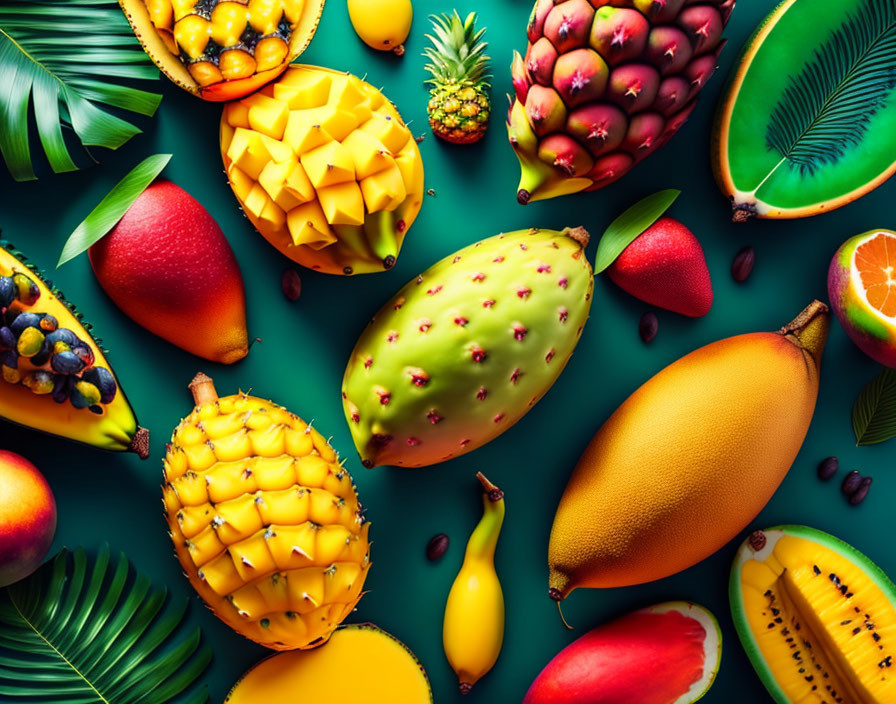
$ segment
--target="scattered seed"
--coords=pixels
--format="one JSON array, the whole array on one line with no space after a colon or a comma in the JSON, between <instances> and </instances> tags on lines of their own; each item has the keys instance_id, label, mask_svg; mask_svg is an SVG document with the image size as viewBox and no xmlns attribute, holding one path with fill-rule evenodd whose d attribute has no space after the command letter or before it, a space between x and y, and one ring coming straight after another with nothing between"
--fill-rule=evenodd
<instances>
[{"instance_id":1,"label":"scattered seed","mask_svg":"<svg viewBox=\"0 0 896 704\"><path fill-rule=\"evenodd\" d=\"M449 546L450 540L445 533L435 535L431 538L426 547L426 556L429 561L433 562L439 560L446 552Z\"/></svg>"},{"instance_id":2,"label":"scattered seed","mask_svg":"<svg viewBox=\"0 0 896 704\"><path fill-rule=\"evenodd\" d=\"M436 194L435 190L431 188L429 189L427 189L426 194L430 196L435 196Z\"/></svg>"},{"instance_id":3,"label":"scattered seed","mask_svg":"<svg viewBox=\"0 0 896 704\"><path fill-rule=\"evenodd\" d=\"M415 138L415 143L419 144L423 142L425 138L425 134L421 134Z\"/></svg>"},{"instance_id":4,"label":"scattered seed","mask_svg":"<svg viewBox=\"0 0 896 704\"><path fill-rule=\"evenodd\" d=\"M295 268L288 268L283 271L281 278L281 285L283 293L288 300L295 301L301 296L301 279Z\"/></svg>"},{"instance_id":5,"label":"scattered seed","mask_svg":"<svg viewBox=\"0 0 896 704\"><path fill-rule=\"evenodd\" d=\"M652 311L648 311L642 315L639 324L639 333L640 337L644 343L650 343L656 336L658 329L658 316Z\"/></svg>"},{"instance_id":6,"label":"scattered seed","mask_svg":"<svg viewBox=\"0 0 896 704\"><path fill-rule=\"evenodd\" d=\"M732 263L731 272L732 277L736 282L742 283L748 279L752 271L755 263L755 254L754 249L750 246L744 246L736 255Z\"/></svg>"},{"instance_id":7,"label":"scattered seed","mask_svg":"<svg viewBox=\"0 0 896 704\"><path fill-rule=\"evenodd\" d=\"M837 472L839 468L839 462L837 457L832 456L823 460L818 466L817 471L819 479L826 481L831 479Z\"/></svg>"},{"instance_id":8,"label":"scattered seed","mask_svg":"<svg viewBox=\"0 0 896 704\"><path fill-rule=\"evenodd\" d=\"M872 477L863 477L857 489L850 495L848 500L851 505L858 505L864 501L870 489L873 480Z\"/></svg>"},{"instance_id":9,"label":"scattered seed","mask_svg":"<svg viewBox=\"0 0 896 704\"><path fill-rule=\"evenodd\" d=\"M841 490L843 494L850 496L857 490L862 482L862 476L857 470L853 470L847 474L841 486Z\"/></svg>"}]
</instances>

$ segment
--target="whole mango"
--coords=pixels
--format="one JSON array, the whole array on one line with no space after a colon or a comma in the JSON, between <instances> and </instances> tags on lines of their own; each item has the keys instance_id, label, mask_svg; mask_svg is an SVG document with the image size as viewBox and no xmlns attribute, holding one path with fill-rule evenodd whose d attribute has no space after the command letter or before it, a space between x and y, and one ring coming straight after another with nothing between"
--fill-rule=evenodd
<instances>
[{"instance_id":1,"label":"whole mango","mask_svg":"<svg viewBox=\"0 0 896 704\"><path fill-rule=\"evenodd\" d=\"M362 334L349 360L343 383L344 411L363 466L392 465L419 467L444 461L482 446L512 426L547 392L567 363L583 330L591 305L593 279L591 266L584 254L589 235L581 228L559 231L532 229L497 235L469 246L438 262L406 285L382 308Z\"/></svg>"}]
</instances>

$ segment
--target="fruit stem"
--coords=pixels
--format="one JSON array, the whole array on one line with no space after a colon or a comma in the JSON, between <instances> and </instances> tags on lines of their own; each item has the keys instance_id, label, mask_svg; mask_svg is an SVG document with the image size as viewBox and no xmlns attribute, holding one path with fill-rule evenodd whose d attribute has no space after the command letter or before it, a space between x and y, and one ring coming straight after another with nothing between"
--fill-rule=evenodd
<instances>
[{"instance_id":1,"label":"fruit stem","mask_svg":"<svg viewBox=\"0 0 896 704\"><path fill-rule=\"evenodd\" d=\"M556 602L559 614L562 622L565 627L569 630L573 630L572 626L567 622L562 612L561 604L561 600L557 600Z\"/></svg>"},{"instance_id":2,"label":"fruit stem","mask_svg":"<svg viewBox=\"0 0 896 704\"><path fill-rule=\"evenodd\" d=\"M397 56L403 56L405 53L405 48L403 44L399 44L392 49L392 52Z\"/></svg>"},{"instance_id":3,"label":"fruit stem","mask_svg":"<svg viewBox=\"0 0 896 704\"><path fill-rule=\"evenodd\" d=\"M529 191L525 189L520 189L517 194L517 199L519 204L523 205L527 205L530 201L531 195Z\"/></svg>"},{"instance_id":4,"label":"fruit stem","mask_svg":"<svg viewBox=\"0 0 896 704\"><path fill-rule=\"evenodd\" d=\"M194 402L197 407L206 404L215 403L219 398L214 386L212 378L199 371L190 383L188 387L193 396Z\"/></svg>"},{"instance_id":5,"label":"fruit stem","mask_svg":"<svg viewBox=\"0 0 896 704\"><path fill-rule=\"evenodd\" d=\"M581 226L573 228L565 228L562 233L579 243L583 249L587 247L590 240L590 235L584 227Z\"/></svg>"},{"instance_id":6,"label":"fruit stem","mask_svg":"<svg viewBox=\"0 0 896 704\"><path fill-rule=\"evenodd\" d=\"M479 480L483 487L486 495L491 502L496 502L502 500L504 497L504 492L486 478L482 472L477 472L476 477Z\"/></svg>"},{"instance_id":7,"label":"fruit stem","mask_svg":"<svg viewBox=\"0 0 896 704\"><path fill-rule=\"evenodd\" d=\"M128 447L128 451L135 452L139 458L144 460L148 458L149 454L149 431L145 428L138 426L137 430Z\"/></svg>"},{"instance_id":8,"label":"fruit stem","mask_svg":"<svg viewBox=\"0 0 896 704\"><path fill-rule=\"evenodd\" d=\"M471 684L462 681L459 685L459 690L462 695L466 695L469 694L472 688Z\"/></svg>"},{"instance_id":9,"label":"fruit stem","mask_svg":"<svg viewBox=\"0 0 896 704\"><path fill-rule=\"evenodd\" d=\"M814 300L791 322L780 329L779 333L800 347L808 351L818 363L827 339L830 319L829 307L821 301Z\"/></svg>"}]
</instances>

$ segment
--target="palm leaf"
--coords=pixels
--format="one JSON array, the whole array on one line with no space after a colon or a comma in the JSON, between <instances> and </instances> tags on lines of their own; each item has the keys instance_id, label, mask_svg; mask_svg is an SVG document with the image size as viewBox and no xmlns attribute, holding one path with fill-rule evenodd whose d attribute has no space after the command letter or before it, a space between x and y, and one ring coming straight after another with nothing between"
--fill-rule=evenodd
<instances>
[{"instance_id":1,"label":"palm leaf","mask_svg":"<svg viewBox=\"0 0 896 704\"><path fill-rule=\"evenodd\" d=\"M140 132L139 128L99 106L108 106L148 116L154 115L162 96L113 82L109 78L150 80L158 78L158 71L145 54L117 3L109 0L7 0L0 4L0 153L14 179L20 181L36 179L29 136L29 104L33 111L38 136L51 168L55 173L78 170L63 132L73 133L84 147L97 146L116 149Z\"/></svg>"},{"instance_id":2,"label":"palm leaf","mask_svg":"<svg viewBox=\"0 0 896 704\"><path fill-rule=\"evenodd\" d=\"M873 115L884 106L896 84L896 0L859 0L855 12L816 50L813 60L809 62L800 74L792 79L772 112L766 135L768 145L803 174L813 174L824 165L834 163L844 156L847 151L861 142Z\"/></svg>"},{"instance_id":3,"label":"palm leaf","mask_svg":"<svg viewBox=\"0 0 896 704\"><path fill-rule=\"evenodd\" d=\"M861 391L854 404L852 412L852 421L857 445L870 445L886 441L896 436L896 370L884 368Z\"/></svg>"},{"instance_id":4,"label":"palm leaf","mask_svg":"<svg viewBox=\"0 0 896 704\"><path fill-rule=\"evenodd\" d=\"M28 578L0 591L0 702L91 704L202 704L208 701L207 690L194 684L211 661L211 649L200 645L200 630L187 634L179 632L188 603L168 604L165 589L153 589L147 577L133 573L123 553L113 563L108 546L104 546L91 566L83 549L64 550Z\"/></svg>"}]
</instances>

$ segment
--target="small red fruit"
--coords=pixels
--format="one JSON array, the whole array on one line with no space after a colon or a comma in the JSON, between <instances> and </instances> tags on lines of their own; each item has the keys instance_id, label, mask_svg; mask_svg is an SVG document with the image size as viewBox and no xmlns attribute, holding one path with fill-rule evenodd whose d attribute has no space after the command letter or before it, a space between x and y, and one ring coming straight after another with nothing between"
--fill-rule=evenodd
<instances>
[{"instance_id":1,"label":"small red fruit","mask_svg":"<svg viewBox=\"0 0 896 704\"><path fill-rule=\"evenodd\" d=\"M199 203L180 187L166 180L157 180L144 191L112 230L89 249L89 257L95 274L102 287L118 307L142 327L189 352L206 359L228 364L243 358L248 352L244 285L235 256L218 224Z\"/></svg>"},{"instance_id":2,"label":"small red fruit","mask_svg":"<svg viewBox=\"0 0 896 704\"><path fill-rule=\"evenodd\" d=\"M713 295L710 277L702 248L693 233L681 223L664 216L633 241L610 266L607 271L612 281L625 291L646 303L692 317L700 317L708 313L712 305Z\"/></svg>"},{"instance_id":3,"label":"small red fruit","mask_svg":"<svg viewBox=\"0 0 896 704\"><path fill-rule=\"evenodd\" d=\"M46 479L34 465L20 455L0 449L0 588L25 578L37 569L52 544L56 528L57 517L55 500Z\"/></svg>"}]
</instances>

